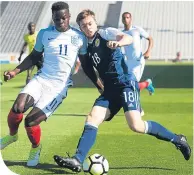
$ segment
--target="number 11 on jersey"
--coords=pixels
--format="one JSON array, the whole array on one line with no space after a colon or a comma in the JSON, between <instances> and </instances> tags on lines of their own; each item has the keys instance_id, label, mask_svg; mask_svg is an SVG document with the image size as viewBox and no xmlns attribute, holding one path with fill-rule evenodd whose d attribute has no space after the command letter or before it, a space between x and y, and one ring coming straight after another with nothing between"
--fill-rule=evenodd
<instances>
[{"instance_id":1,"label":"number 11 on jersey","mask_svg":"<svg viewBox=\"0 0 194 175\"><path fill-rule=\"evenodd\" d=\"M64 45L60 44L59 46L60 50L59 54L62 55L63 53L66 57L67 53L67 45Z\"/></svg>"}]
</instances>

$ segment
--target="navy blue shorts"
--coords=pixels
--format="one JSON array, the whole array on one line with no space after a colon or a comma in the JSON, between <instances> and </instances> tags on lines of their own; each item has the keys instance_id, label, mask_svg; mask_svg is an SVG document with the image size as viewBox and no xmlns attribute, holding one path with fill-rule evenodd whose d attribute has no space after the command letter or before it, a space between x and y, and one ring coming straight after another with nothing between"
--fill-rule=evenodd
<instances>
[{"instance_id":1,"label":"navy blue shorts","mask_svg":"<svg viewBox=\"0 0 194 175\"><path fill-rule=\"evenodd\" d=\"M118 113L121 108L123 108L124 112L133 110L137 110L140 111L140 92L138 84L139 83L135 81L131 81L131 85L132 86L119 89L112 91L110 90L106 92L106 91L95 100L94 106L99 106L107 108L110 110L111 114L107 121L109 121Z\"/></svg>"}]
</instances>

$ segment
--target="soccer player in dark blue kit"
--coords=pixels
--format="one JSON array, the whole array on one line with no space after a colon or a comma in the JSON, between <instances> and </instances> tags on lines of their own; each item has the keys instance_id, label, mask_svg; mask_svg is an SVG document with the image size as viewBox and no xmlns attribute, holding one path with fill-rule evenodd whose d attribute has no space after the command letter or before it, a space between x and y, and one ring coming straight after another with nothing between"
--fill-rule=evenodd
<instances>
[{"instance_id":1,"label":"soccer player in dark blue kit","mask_svg":"<svg viewBox=\"0 0 194 175\"><path fill-rule=\"evenodd\" d=\"M97 78L93 70L93 66L98 71L99 75L103 82L104 86L104 91L96 100L90 113L87 117L83 132L80 138L75 155L72 157L66 157L66 158L56 155L54 157L55 162L60 166L71 170L75 172L80 172L85 158L95 142L99 125L106 120L111 120L114 115L123 107L129 128L135 132L154 136L158 139L170 142L176 146L181 152L186 160L189 160L191 154L191 150L184 135L177 135L167 129L158 123L153 121L143 121L140 115L140 111L139 92L138 83L132 72L128 72L127 65L121 52L120 46L132 43L132 38L116 29L112 28L98 29L95 18L95 14L90 10L83 10L77 17L77 22L81 29L88 38L88 60L80 59L83 69L87 75L93 82L96 85Z\"/></svg>"}]
</instances>

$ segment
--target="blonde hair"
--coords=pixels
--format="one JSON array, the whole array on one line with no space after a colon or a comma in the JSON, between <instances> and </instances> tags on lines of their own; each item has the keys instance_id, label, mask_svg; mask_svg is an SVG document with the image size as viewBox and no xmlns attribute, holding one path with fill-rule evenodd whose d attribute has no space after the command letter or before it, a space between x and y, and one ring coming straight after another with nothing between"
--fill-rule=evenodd
<instances>
[{"instance_id":1,"label":"blonde hair","mask_svg":"<svg viewBox=\"0 0 194 175\"><path fill-rule=\"evenodd\" d=\"M95 13L89 9L86 9L82 11L77 15L76 21L79 26L80 26L80 24L81 20L82 20L89 16L92 16L96 22L95 15Z\"/></svg>"}]
</instances>

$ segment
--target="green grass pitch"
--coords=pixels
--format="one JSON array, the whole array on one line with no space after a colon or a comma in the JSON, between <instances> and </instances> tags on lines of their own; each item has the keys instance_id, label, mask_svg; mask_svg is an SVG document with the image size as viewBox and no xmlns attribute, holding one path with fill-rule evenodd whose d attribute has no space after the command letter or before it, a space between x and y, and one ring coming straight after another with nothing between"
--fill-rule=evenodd
<instances>
[{"instance_id":1,"label":"green grass pitch","mask_svg":"<svg viewBox=\"0 0 194 175\"><path fill-rule=\"evenodd\" d=\"M110 122L106 122L100 126L96 143L89 154L98 153L103 155L108 159L110 167L108 175L189 175L193 174L193 155L189 161L185 161L182 155L172 144L158 140L150 136L137 134L129 130L122 111ZM19 131L19 140L0 152L9 169L18 174L23 175L58 174L72 174L71 172L57 166L53 159L53 154L64 155L65 157L67 151L73 154L82 131L86 114L90 111L94 101L99 94L96 89L90 88L71 88L68 93L68 97L50 119L46 122L41 123L42 133L42 148L40 163L36 168L30 168L26 167L26 162L31 146L26 135L23 122L21 123ZM146 90L142 91L141 96L141 102L146 115L142 117L146 120L154 120L165 126L177 134L181 133L186 135L193 151L193 132L192 127L193 123L192 110L192 89L156 89L156 93L151 97ZM7 115L17 95L20 91L24 84L26 73L23 73L11 81L4 83L1 87L1 136L5 136L8 132L7 121ZM3 71L14 66L3 65L1 68L1 79ZM0 174L3 174L0 169ZM83 175L84 173L79 174Z\"/></svg>"}]
</instances>

